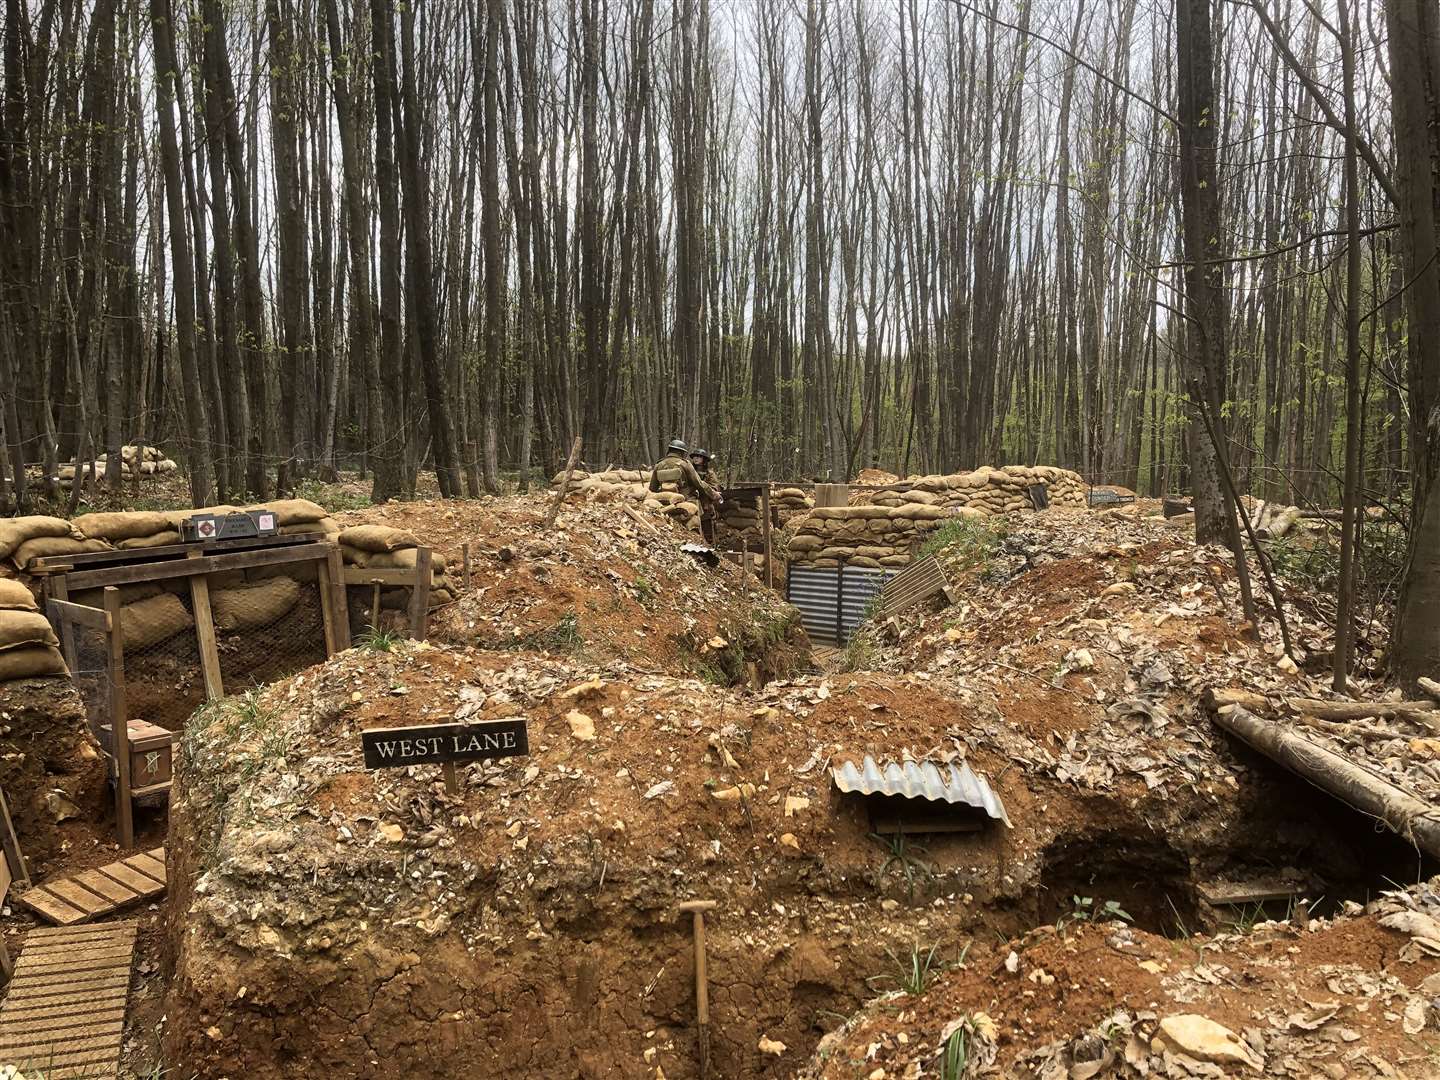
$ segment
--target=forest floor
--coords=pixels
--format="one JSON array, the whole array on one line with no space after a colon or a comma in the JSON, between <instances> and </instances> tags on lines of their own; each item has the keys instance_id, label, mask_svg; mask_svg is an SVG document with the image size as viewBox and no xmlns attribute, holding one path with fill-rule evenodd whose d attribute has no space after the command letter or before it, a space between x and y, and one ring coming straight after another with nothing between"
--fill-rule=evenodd
<instances>
[{"instance_id":1,"label":"forest floor","mask_svg":"<svg viewBox=\"0 0 1440 1080\"><path fill-rule=\"evenodd\" d=\"M223 766L194 768L179 863L208 882L204 897L182 888L183 910L145 910L124 1063L135 1076L257 1076L390 1073L653 1078L696 1075L688 936L673 907L699 890L722 901L709 926L716 1077L1045 1076L1439 1076L1433 1007L1440 1002L1440 900L1427 886L1394 891L1430 871L1404 843L1222 735L1199 705L1211 685L1322 697L1329 597L1302 580L1283 581L1301 664L1283 659L1273 618L1246 634L1230 560L1138 506L1100 512L1053 510L953 529L938 547L959 602L910 611L833 653L811 657L787 606L728 564L707 570L677 549L685 536L662 518L642 523L606 504L566 507L553 534L539 535L542 497L354 508L337 518L405 525L459 566L461 544L470 545L472 589L432 619L431 646L349 652L262 695L289 750L251 777L261 817L212 846L193 844ZM496 970L507 1000L538 1001L521 1034L473 997L459 1029L498 1055L424 1058L425 1024L370 1063L374 1029L355 1037L303 993L364 947L446 958L447 941ZM873 836L861 802L834 789L827 766L864 757L964 761L988 781L1013 823L897 844ZM358 730L452 717L477 703L526 716L533 738L529 758L466 770L462 797L448 801L434 778L363 770ZM385 918L357 919L348 905L399 855L440 884L389 897ZM1211 908L1201 894L1219 884L1281 877L1312 903ZM46 874L92 865L109 847L89 826ZM181 927L204 944L205 979L171 972ZM307 1039L311 1025L329 1058L307 1069L277 1054ZM562 1016L583 999L575 979L596 984L594 1014L580 1030ZM375 1025L420 1024L380 1003ZM30 924L18 911L6 927L13 950ZM1361 643L1367 663L1385 647L1378 629ZM279 952L260 928L283 928Z\"/></svg>"}]
</instances>

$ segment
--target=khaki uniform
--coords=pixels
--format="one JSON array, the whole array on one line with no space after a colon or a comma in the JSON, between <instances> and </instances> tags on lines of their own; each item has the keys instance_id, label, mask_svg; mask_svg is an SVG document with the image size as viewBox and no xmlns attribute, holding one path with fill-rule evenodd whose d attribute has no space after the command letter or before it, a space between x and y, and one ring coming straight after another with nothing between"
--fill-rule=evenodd
<instances>
[{"instance_id":1,"label":"khaki uniform","mask_svg":"<svg viewBox=\"0 0 1440 1080\"><path fill-rule=\"evenodd\" d=\"M703 507L718 501L718 493L702 480L687 456L677 453L670 453L654 466L648 487L651 492L672 491L696 500Z\"/></svg>"},{"instance_id":2,"label":"khaki uniform","mask_svg":"<svg viewBox=\"0 0 1440 1080\"><path fill-rule=\"evenodd\" d=\"M707 543L714 545L716 537L716 528L719 510L719 498L713 502L705 502L701 504L701 532ZM703 483L710 487L718 496L723 489L723 480L714 470L706 468L703 472L697 469L697 474Z\"/></svg>"}]
</instances>

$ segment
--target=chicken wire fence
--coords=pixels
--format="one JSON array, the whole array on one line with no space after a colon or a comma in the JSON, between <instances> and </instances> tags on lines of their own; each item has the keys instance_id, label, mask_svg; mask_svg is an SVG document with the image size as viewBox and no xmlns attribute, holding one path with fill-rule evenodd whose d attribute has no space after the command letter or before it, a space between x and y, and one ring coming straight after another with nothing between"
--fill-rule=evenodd
<instances>
[{"instance_id":1,"label":"chicken wire fence","mask_svg":"<svg viewBox=\"0 0 1440 1080\"><path fill-rule=\"evenodd\" d=\"M102 746L109 747L109 736L105 729L112 720L115 682L111 667L109 632L66 619L60 629L62 641L73 683L84 705L91 733Z\"/></svg>"},{"instance_id":2,"label":"chicken wire fence","mask_svg":"<svg viewBox=\"0 0 1440 1080\"><path fill-rule=\"evenodd\" d=\"M324 618L319 585L314 581L300 581L292 602L274 619L259 625L230 625L214 601L216 653L224 695L237 694L287 677L326 659ZM176 731L207 699L203 660L195 620L195 605L187 582L183 591L173 594L185 616L182 627L155 640L125 645L123 661L127 716ZM150 638L167 628L151 626ZM177 625L183 622L177 614L171 616Z\"/></svg>"}]
</instances>

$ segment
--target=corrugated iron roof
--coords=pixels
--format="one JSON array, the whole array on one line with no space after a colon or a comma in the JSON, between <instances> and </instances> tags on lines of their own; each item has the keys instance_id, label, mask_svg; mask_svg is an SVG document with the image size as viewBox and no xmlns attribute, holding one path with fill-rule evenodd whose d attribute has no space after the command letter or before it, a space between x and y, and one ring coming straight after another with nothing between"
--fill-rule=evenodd
<instances>
[{"instance_id":1,"label":"corrugated iron roof","mask_svg":"<svg viewBox=\"0 0 1440 1080\"><path fill-rule=\"evenodd\" d=\"M850 760L831 769L833 781L840 791L849 793L894 795L937 802L960 803L982 809L990 817L1010 827L1011 823L1002 802L983 777L975 773L966 763L939 765L931 761L888 762L882 767L867 755L859 768Z\"/></svg>"}]
</instances>

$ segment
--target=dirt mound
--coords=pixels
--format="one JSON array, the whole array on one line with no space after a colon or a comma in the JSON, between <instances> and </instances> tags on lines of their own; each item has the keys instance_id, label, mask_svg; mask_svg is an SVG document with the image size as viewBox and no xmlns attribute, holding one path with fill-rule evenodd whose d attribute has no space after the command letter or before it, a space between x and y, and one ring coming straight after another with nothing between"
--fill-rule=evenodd
<instances>
[{"instance_id":1,"label":"dirt mound","mask_svg":"<svg viewBox=\"0 0 1440 1080\"><path fill-rule=\"evenodd\" d=\"M722 900L710 927L714 1057L721 1076L782 1076L799 1064L826 1024L826 1010L847 1012L868 996L866 977L892 966L885 949L903 950L918 926L954 942L976 915L958 881L1002 875L1007 840L999 826L934 855L936 887L915 890L852 804L833 789L824 762L838 750L921 754L941 736L924 715L933 702L892 713L879 683L834 690L824 682L775 685L764 695L746 695L615 666L598 676L571 659L406 644L393 652L352 652L255 695L209 708L190 722L179 756L172 820L170 1058L205 1076L360 1075L384 1067L413 1075L596 1076L685 1075L693 1068L691 942L675 903L697 895ZM363 771L358 734L367 727L517 715L528 719L531 756L464 768L462 795L446 796L434 769ZM757 1049L762 1035L791 1048L776 1056Z\"/></svg>"},{"instance_id":2,"label":"dirt mound","mask_svg":"<svg viewBox=\"0 0 1440 1080\"><path fill-rule=\"evenodd\" d=\"M908 988L872 1002L822 1041L800 1080L839 1080L859 1076L896 1078L945 1075L947 1048L957 1077L988 1071L1007 1076L1432 1076L1436 1043L1433 1005L1440 961L1415 945L1398 923L1435 914L1435 882L1329 919L1294 917L1216 936L1158 937L1120 921L1090 922L1087 911L1006 942L978 940L959 963L941 954Z\"/></svg>"},{"instance_id":3,"label":"dirt mound","mask_svg":"<svg viewBox=\"0 0 1440 1080\"><path fill-rule=\"evenodd\" d=\"M471 544L472 586L457 603L432 614L429 637L433 641L500 649L529 649L596 662L616 658L656 672L691 673L718 684L782 677L809 664L808 647L795 610L729 561L710 567L680 549L700 537L676 527L661 515L628 514L618 504L601 502L565 506L553 530L542 529L548 497L530 496L461 503L417 503L372 508L339 516L344 523L402 524L441 552L455 569L461 565L461 544Z\"/></svg>"},{"instance_id":4,"label":"dirt mound","mask_svg":"<svg viewBox=\"0 0 1440 1080\"><path fill-rule=\"evenodd\" d=\"M0 780L24 851L35 873L51 855L58 854L68 836L89 838L90 827L85 820L105 817L108 794L101 752L90 734L84 706L68 678L43 678L0 684Z\"/></svg>"}]
</instances>

